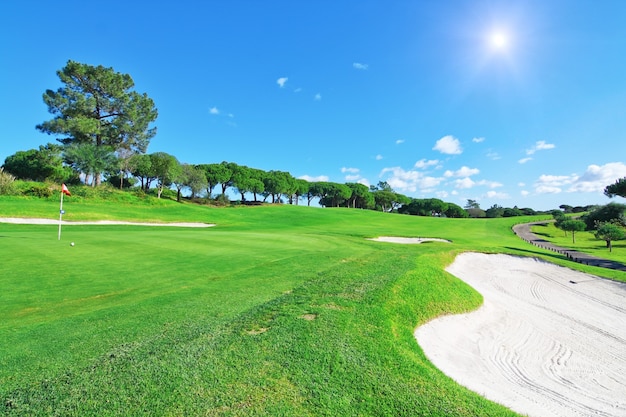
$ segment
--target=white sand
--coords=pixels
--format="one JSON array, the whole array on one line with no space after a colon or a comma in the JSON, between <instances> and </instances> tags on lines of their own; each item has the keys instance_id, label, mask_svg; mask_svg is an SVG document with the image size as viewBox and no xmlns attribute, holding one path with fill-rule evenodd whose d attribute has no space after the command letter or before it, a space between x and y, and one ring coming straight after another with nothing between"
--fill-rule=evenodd
<instances>
[{"instance_id":1,"label":"white sand","mask_svg":"<svg viewBox=\"0 0 626 417\"><path fill-rule=\"evenodd\" d=\"M626 284L614 282L530 258L472 253L460 254L447 271L465 281L484 296L484 305L475 312L438 318L415 330L415 337L429 359L446 374L461 384L490 399L523 414L540 417L561 416L626 416Z\"/></svg>"},{"instance_id":2,"label":"white sand","mask_svg":"<svg viewBox=\"0 0 626 417\"><path fill-rule=\"evenodd\" d=\"M394 243L403 244L419 244L423 242L433 241L450 243L450 241L448 240L436 238L425 238L419 237L415 238L397 237L387 237L383 236L381 237L369 239L374 241Z\"/></svg>"},{"instance_id":3,"label":"white sand","mask_svg":"<svg viewBox=\"0 0 626 417\"><path fill-rule=\"evenodd\" d=\"M161 226L184 227L191 227L202 228L215 226L214 224L177 222L173 223L148 223L136 222L114 221L108 221L105 220L101 221L61 221L62 226L69 225L127 225L150 226ZM58 225L60 221L49 219L25 218L0 218L0 223L25 224L51 224Z\"/></svg>"}]
</instances>

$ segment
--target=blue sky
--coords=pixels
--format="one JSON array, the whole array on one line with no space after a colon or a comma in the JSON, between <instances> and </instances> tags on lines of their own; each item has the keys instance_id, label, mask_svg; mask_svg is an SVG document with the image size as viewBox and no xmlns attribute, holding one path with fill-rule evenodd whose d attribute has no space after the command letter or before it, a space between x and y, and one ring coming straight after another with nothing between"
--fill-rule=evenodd
<instances>
[{"instance_id":1,"label":"blue sky","mask_svg":"<svg viewBox=\"0 0 626 417\"><path fill-rule=\"evenodd\" d=\"M255 1L251 0L151 2L114 0L106 2L6 0L0 3L0 161L17 151L31 149L56 139L35 130L35 125L51 118L41 98L45 90L61 87L55 72L71 60L109 67L132 76L138 91L150 95L159 110L158 131L147 152L165 151L188 163L234 162L256 168L287 171L302 179L373 184L386 180L397 191L415 198L437 197L463 206L469 198L477 200L484 209L496 204L549 210L563 204L580 205L609 203L601 189L626 173L626 1L557 0L531 1Z\"/></svg>"}]
</instances>

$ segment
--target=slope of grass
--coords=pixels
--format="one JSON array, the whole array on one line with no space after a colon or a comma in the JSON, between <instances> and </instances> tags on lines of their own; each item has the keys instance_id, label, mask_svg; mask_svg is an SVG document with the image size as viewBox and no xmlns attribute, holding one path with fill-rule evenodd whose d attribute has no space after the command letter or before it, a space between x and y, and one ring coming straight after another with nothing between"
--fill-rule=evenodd
<instances>
[{"instance_id":1,"label":"slope of grass","mask_svg":"<svg viewBox=\"0 0 626 417\"><path fill-rule=\"evenodd\" d=\"M555 227L553 223L547 223L549 224L533 226L532 231L540 236L556 245L563 247L572 249L599 257L616 261L626 263L626 240L616 241L612 243L613 249L610 253L605 241L596 239L593 232L585 231L575 233L575 242L573 242L571 232L566 233Z\"/></svg>"},{"instance_id":2,"label":"slope of grass","mask_svg":"<svg viewBox=\"0 0 626 417\"><path fill-rule=\"evenodd\" d=\"M66 220L109 219L152 221L201 221L218 224L215 228L203 229L124 226L65 226L62 241L56 241L56 226L14 225L0 224L0 318L0 414L77 416L104 415L322 415L505 416L513 413L455 384L428 362L413 337L413 328L437 315L472 310L481 304L481 295L442 270L459 252L470 250L540 256L581 269L552 253L542 251L516 238L510 229L515 219L478 220L421 218L357 210L279 206L210 208L164 201L68 199ZM59 201L0 196L0 216L56 217ZM383 235L440 237L454 241L450 244L435 242L415 246L373 242L364 238Z\"/></svg>"}]
</instances>

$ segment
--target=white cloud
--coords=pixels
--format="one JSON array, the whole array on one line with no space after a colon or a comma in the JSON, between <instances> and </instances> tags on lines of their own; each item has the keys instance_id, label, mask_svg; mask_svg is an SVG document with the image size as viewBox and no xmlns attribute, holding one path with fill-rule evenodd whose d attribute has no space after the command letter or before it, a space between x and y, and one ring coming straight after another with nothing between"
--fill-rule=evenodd
<instances>
[{"instance_id":1,"label":"white cloud","mask_svg":"<svg viewBox=\"0 0 626 417\"><path fill-rule=\"evenodd\" d=\"M297 178L305 180L311 182L327 182L329 181L329 177L324 175L316 176L314 176L304 175Z\"/></svg>"},{"instance_id":2,"label":"white cloud","mask_svg":"<svg viewBox=\"0 0 626 417\"><path fill-rule=\"evenodd\" d=\"M452 192L451 190L451 195L454 195L455 196L459 194L458 191L454 190Z\"/></svg>"},{"instance_id":3,"label":"white cloud","mask_svg":"<svg viewBox=\"0 0 626 417\"><path fill-rule=\"evenodd\" d=\"M521 182L519 182L518 185L520 187L525 187L526 185L525 183Z\"/></svg>"},{"instance_id":4,"label":"white cloud","mask_svg":"<svg viewBox=\"0 0 626 417\"><path fill-rule=\"evenodd\" d=\"M472 188L476 183L468 177L461 179L454 180L455 188L461 189L465 189Z\"/></svg>"},{"instance_id":5,"label":"white cloud","mask_svg":"<svg viewBox=\"0 0 626 417\"><path fill-rule=\"evenodd\" d=\"M282 78L278 78L276 82L280 87L280 88L284 88L285 85L288 80L288 77L280 77Z\"/></svg>"},{"instance_id":6,"label":"white cloud","mask_svg":"<svg viewBox=\"0 0 626 417\"><path fill-rule=\"evenodd\" d=\"M476 137L471 140L475 143L480 143L485 141L485 138L483 137Z\"/></svg>"},{"instance_id":7,"label":"white cloud","mask_svg":"<svg viewBox=\"0 0 626 417\"><path fill-rule=\"evenodd\" d=\"M490 188L496 188L504 186L502 185L504 184L494 181L485 180L481 180L475 183L477 184L475 185L486 186Z\"/></svg>"},{"instance_id":8,"label":"white cloud","mask_svg":"<svg viewBox=\"0 0 626 417\"><path fill-rule=\"evenodd\" d=\"M294 93L298 93L302 91L302 89L303 88L299 87L295 89L294 88Z\"/></svg>"},{"instance_id":9,"label":"white cloud","mask_svg":"<svg viewBox=\"0 0 626 417\"><path fill-rule=\"evenodd\" d=\"M425 169L432 166L436 166L439 164L439 160L430 160L422 159L418 161L417 161L414 166L416 168Z\"/></svg>"},{"instance_id":10,"label":"white cloud","mask_svg":"<svg viewBox=\"0 0 626 417\"><path fill-rule=\"evenodd\" d=\"M454 171L447 170L444 174L444 176L448 178L453 177L467 177L478 174L481 170L474 168L470 168L466 166L464 166L459 169L460 170Z\"/></svg>"},{"instance_id":11,"label":"white cloud","mask_svg":"<svg viewBox=\"0 0 626 417\"><path fill-rule=\"evenodd\" d=\"M546 143L545 141L537 141L533 147L529 149L525 150L527 155L531 155L535 153L536 151L541 150L548 150L557 147L553 144Z\"/></svg>"},{"instance_id":12,"label":"white cloud","mask_svg":"<svg viewBox=\"0 0 626 417\"><path fill-rule=\"evenodd\" d=\"M539 194L553 194L562 192L564 186L567 186L575 182L578 178L577 174L572 174L568 176L546 175L545 174L540 176L538 180L534 183L535 188L535 192Z\"/></svg>"},{"instance_id":13,"label":"white cloud","mask_svg":"<svg viewBox=\"0 0 626 417\"><path fill-rule=\"evenodd\" d=\"M345 180L349 182L353 182L358 180L362 177L360 175L356 174L354 175L347 175L345 176Z\"/></svg>"},{"instance_id":14,"label":"white cloud","mask_svg":"<svg viewBox=\"0 0 626 417\"><path fill-rule=\"evenodd\" d=\"M228 116L230 118L234 118L235 117L233 113L229 113Z\"/></svg>"},{"instance_id":15,"label":"white cloud","mask_svg":"<svg viewBox=\"0 0 626 417\"><path fill-rule=\"evenodd\" d=\"M342 167L341 170L342 173L348 173L355 174L360 172L360 169L356 168L354 168Z\"/></svg>"},{"instance_id":16,"label":"white cloud","mask_svg":"<svg viewBox=\"0 0 626 417\"><path fill-rule=\"evenodd\" d=\"M441 199L447 198L449 194L445 191L439 191L435 193L436 196Z\"/></svg>"},{"instance_id":17,"label":"white cloud","mask_svg":"<svg viewBox=\"0 0 626 417\"><path fill-rule=\"evenodd\" d=\"M561 193L562 189L558 187L554 187L545 185L538 185L540 186L536 186L535 191L539 194L556 194Z\"/></svg>"},{"instance_id":18,"label":"white cloud","mask_svg":"<svg viewBox=\"0 0 626 417\"><path fill-rule=\"evenodd\" d=\"M209 111L210 114L215 115L219 114L220 112L218 108L214 106L215 107L210 108Z\"/></svg>"},{"instance_id":19,"label":"white cloud","mask_svg":"<svg viewBox=\"0 0 626 417\"><path fill-rule=\"evenodd\" d=\"M462 151L459 140L451 135L447 135L438 140L435 145L432 149L440 152L446 154L461 154Z\"/></svg>"},{"instance_id":20,"label":"white cloud","mask_svg":"<svg viewBox=\"0 0 626 417\"><path fill-rule=\"evenodd\" d=\"M405 140L403 139L399 139L394 142L397 144L401 144L405 142Z\"/></svg>"},{"instance_id":21,"label":"white cloud","mask_svg":"<svg viewBox=\"0 0 626 417\"><path fill-rule=\"evenodd\" d=\"M368 187L370 186L370 185L369 181L365 178L361 178L356 182L362 184Z\"/></svg>"},{"instance_id":22,"label":"white cloud","mask_svg":"<svg viewBox=\"0 0 626 417\"><path fill-rule=\"evenodd\" d=\"M368 64L358 63L359 62L355 62L351 65L353 65L353 68L360 70L367 70L369 66Z\"/></svg>"},{"instance_id":23,"label":"white cloud","mask_svg":"<svg viewBox=\"0 0 626 417\"><path fill-rule=\"evenodd\" d=\"M626 164L619 162L613 162L600 166L593 164L588 166L585 172L572 183L571 187L566 191L571 192L602 192L606 186L613 183L620 178L626 177Z\"/></svg>"},{"instance_id":24,"label":"white cloud","mask_svg":"<svg viewBox=\"0 0 626 417\"><path fill-rule=\"evenodd\" d=\"M390 173L391 175L387 180L390 186L395 190L399 192L414 192L419 189L422 190L438 186L443 180L443 178L439 178L427 176L418 171L406 171L399 167L391 167L389 168L384 168L381 172L380 177Z\"/></svg>"},{"instance_id":25,"label":"white cloud","mask_svg":"<svg viewBox=\"0 0 626 417\"><path fill-rule=\"evenodd\" d=\"M490 191L486 193L486 197L488 198L497 199L508 199L509 197L510 196L506 193L493 191Z\"/></svg>"},{"instance_id":26,"label":"white cloud","mask_svg":"<svg viewBox=\"0 0 626 417\"><path fill-rule=\"evenodd\" d=\"M320 93L316 93L318 94L315 94L314 99L315 101L319 101L323 98L322 97Z\"/></svg>"},{"instance_id":27,"label":"white cloud","mask_svg":"<svg viewBox=\"0 0 626 417\"><path fill-rule=\"evenodd\" d=\"M522 164L526 164L525 163L530 161L534 158L528 157L527 158L523 158L519 160L518 159L518 163Z\"/></svg>"},{"instance_id":28,"label":"white cloud","mask_svg":"<svg viewBox=\"0 0 626 417\"><path fill-rule=\"evenodd\" d=\"M375 156L375 159L378 160L382 160L383 158L383 156L379 154Z\"/></svg>"},{"instance_id":29,"label":"white cloud","mask_svg":"<svg viewBox=\"0 0 626 417\"><path fill-rule=\"evenodd\" d=\"M520 190L520 194L524 197L528 196L531 193L525 190L522 190L521 192Z\"/></svg>"}]
</instances>

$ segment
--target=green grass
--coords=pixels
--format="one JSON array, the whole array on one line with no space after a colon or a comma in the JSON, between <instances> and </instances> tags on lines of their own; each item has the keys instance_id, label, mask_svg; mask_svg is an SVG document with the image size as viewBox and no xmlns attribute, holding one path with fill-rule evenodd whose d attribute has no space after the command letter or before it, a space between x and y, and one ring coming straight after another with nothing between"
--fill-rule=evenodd
<instances>
[{"instance_id":1,"label":"green grass","mask_svg":"<svg viewBox=\"0 0 626 417\"><path fill-rule=\"evenodd\" d=\"M59 243L56 226L0 224L0 318L0 414L13 415L104 416L177 415L235 416L246 415L325 416L349 415L396 416L502 416L517 415L457 385L429 363L412 335L415 327L439 315L476 309L483 299L474 290L442 270L459 253L468 250L538 256L572 267L619 279L622 274L574 264L554 253L541 250L518 239L510 229L515 219L442 219L395 215L359 210L277 206L214 208L149 199L122 197L109 199L89 198L65 199L66 220L112 219L150 221L186 221L216 223L217 227L204 229L127 226L65 226ZM0 197L0 216L57 217L58 200ZM364 238L386 235L436 237L452 240L451 244L433 242L420 245L399 245L369 241Z\"/></svg>"},{"instance_id":2,"label":"green grass","mask_svg":"<svg viewBox=\"0 0 626 417\"><path fill-rule=\"evenodd\" d=\"M616 261L626 263L626 240L616 241L612 243L613 249L610 253L605 241L596 239L593 232L584 231L575 233L575 242L573 242L571 232L568 232L566 236L564 231L556 228L553 223L545 225L532 226L531 230L536 234L558 246L569 248L596 256L602 258Z\"/></svg>"}]
</instances>

